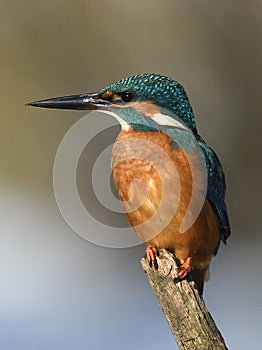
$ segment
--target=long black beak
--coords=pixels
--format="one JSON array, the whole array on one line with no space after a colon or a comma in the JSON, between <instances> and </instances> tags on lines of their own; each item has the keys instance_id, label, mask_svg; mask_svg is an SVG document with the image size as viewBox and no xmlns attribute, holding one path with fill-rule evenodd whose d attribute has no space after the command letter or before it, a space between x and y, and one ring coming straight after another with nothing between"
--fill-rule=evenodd
<instances>
[{"instance_id":1,"label":"long black beak","mask_svg":"<svg viewBox=\"0 0 262 350\"><path fill-rule=\"evenodd\" d=\"M82 110L87 110L106 109L110 104L110 102L99 97L98 93L91 93L89 94L83 94L67 96L59 97L32 102L25 104L34 107L49 108L59 109Z\"/></svg>"}]
</instances>

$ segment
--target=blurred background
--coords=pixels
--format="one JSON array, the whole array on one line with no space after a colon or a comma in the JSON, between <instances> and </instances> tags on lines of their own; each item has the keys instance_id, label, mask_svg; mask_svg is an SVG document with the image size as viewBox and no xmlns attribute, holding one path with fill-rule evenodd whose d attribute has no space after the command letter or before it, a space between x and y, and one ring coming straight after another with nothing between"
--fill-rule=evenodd
<instances>
[{"instance_id":1,"label":"blurred background","mask_svg":"<svg viewBox=\"0 0 262 350\"><path fill-rule=\"evenodd\" d=\"M262 4L260 0L246 1L170 0L120 1L64 0L42 1L2 2L0 20L1 127L0 131L1 191L0 300L0 348L8 350L72 350L111 348L118 349L175 349L174 340L140 265L140 259L144 253L143 245L127 249L110 249L94 245L75 234L63 219L56 204L52 183L53 164L58 146L66 132L85 113L35 109L23 106L27 102L55 96L95 91L123 77L144 72L158 72L172 77L184 85L190 98L201 134L220 156L227 178L227 200L233 233L226 247L222 246L212 265L210 282L206 284L204 298L230 349L260 348L261 338L262 287L261 228L261 115L261 18ZM86 154L79 170L79 182L84 192L86 172L90 171ZM118 130L114 130L106 136L112 142ZM94 142L89 154L96 151Z\"/></svg>"}]
</instances>

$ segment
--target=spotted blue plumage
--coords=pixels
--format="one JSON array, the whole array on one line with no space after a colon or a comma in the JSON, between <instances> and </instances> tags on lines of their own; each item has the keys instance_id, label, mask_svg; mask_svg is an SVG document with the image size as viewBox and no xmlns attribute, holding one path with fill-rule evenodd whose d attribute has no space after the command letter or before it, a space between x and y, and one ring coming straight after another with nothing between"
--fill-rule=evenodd
<instances>
[{"instance_id":1,"label":"spotted blue plumage","mask_svg":"<svg viewBox=\"0 0 262 350\"><path fill-rule=\"evenodd\" d=\"M151 100L155 102L159 106L169 111L177 117L181 119L185 125L187 125L192 131L196 132L196 126L193 111L186 93L182 85L168 77L154 73L147 73L143 74L137 75L122 79L115 83L102 89L100 93L101 97L106 91L111 91L115 93L120 93L124 91L134 91L140 101Z\"/></svg>"},{"instance_id":2,"label":"spotted blue plumage","mask_svg":"<svg viewBox=\"0 0 262 350\"><path fill-rule=\"evenodd\" d=\"M138 101L145 101L152 100L167 113L178 118L184 125L190 129L195 136L199 145L202 149L207 169L208 177L207 193L206 196L219 220L220 224L220 240L225 243L231 232L225 199L225 193L226 187L225 182L225 178L221 164L218 157L214 151L209 147L198 133L192 108L184 88L177 82L168 77L154 73L147 73L129 77L121 80L101 90L100 95L101 96L108 91L118 94L127 91L134 92ZM168 127L160 126L149 118L147 118L137 113L132 109L127 108L123 109L116 108L115 112L129 124L136 129L151 130L161 129L166 132L172 132L172 127ZM177 135L184 137L183 133Z\"/></svg>"}]
</instances>

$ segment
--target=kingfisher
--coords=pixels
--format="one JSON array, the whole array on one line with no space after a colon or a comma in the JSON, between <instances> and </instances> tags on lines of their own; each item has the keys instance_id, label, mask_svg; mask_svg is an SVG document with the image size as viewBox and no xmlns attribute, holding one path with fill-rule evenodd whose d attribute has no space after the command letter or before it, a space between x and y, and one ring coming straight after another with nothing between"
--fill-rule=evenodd
<instances>
[{"instance_id":1,"label":"kingfisher","mask_svg":"<svg viewBox=\"0 0 262 350\"><path fill-rule=\"evenodd\" d=\"M112 174L129 223L139 237L146 245L146 255L151 267L157 266L156 259L159 249L167 249L173 253L180 264L178 275L182 280L190 273L202 296L204 283L207 279L210 263L217 252L221 241L225 244L231 232L225 199L226 186L224 173L219 158L198 133L194 115L189 99L182 85L169 77L154 73L144 73L125 78L105 87L98 92L51 98L28 103L29 106L48 108L78 110L100 110L114 117L121 124L121 130L114 144L112 152Z\"/></svg>"}]
</instances>

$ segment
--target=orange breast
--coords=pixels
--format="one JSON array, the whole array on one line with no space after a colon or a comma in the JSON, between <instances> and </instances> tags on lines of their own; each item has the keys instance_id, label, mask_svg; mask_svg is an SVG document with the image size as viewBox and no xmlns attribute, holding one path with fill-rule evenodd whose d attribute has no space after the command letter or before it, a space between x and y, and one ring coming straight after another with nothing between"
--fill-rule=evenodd
<instances>
[{"instance_id":1,"label":"orange breast","mask_svg":"<svg viewBox=\"0 0 262 350\"><path fill-rule=\"evenodd\" d=\"M192 178L197 178L197 186L194 182L194 190L199 190L200 194L204 175L196 155L171 146L171 140L165 133L149 131L145 132L132 130L122 131L119 135L113 149L112 156L112 173L119 192L119 197L126 211L128 221L142 241L155 247L168 249L174 252L178 259L185 260L188 256L192 256L192 266L203 269L207 268L212 257L219 240L218 220L213 212L209 202L204 199L198 216L193 220L194 213L189 211L193 185ZM185 217L193 223L181 234L181 227Z\"/></svg>"}]
</instances>

